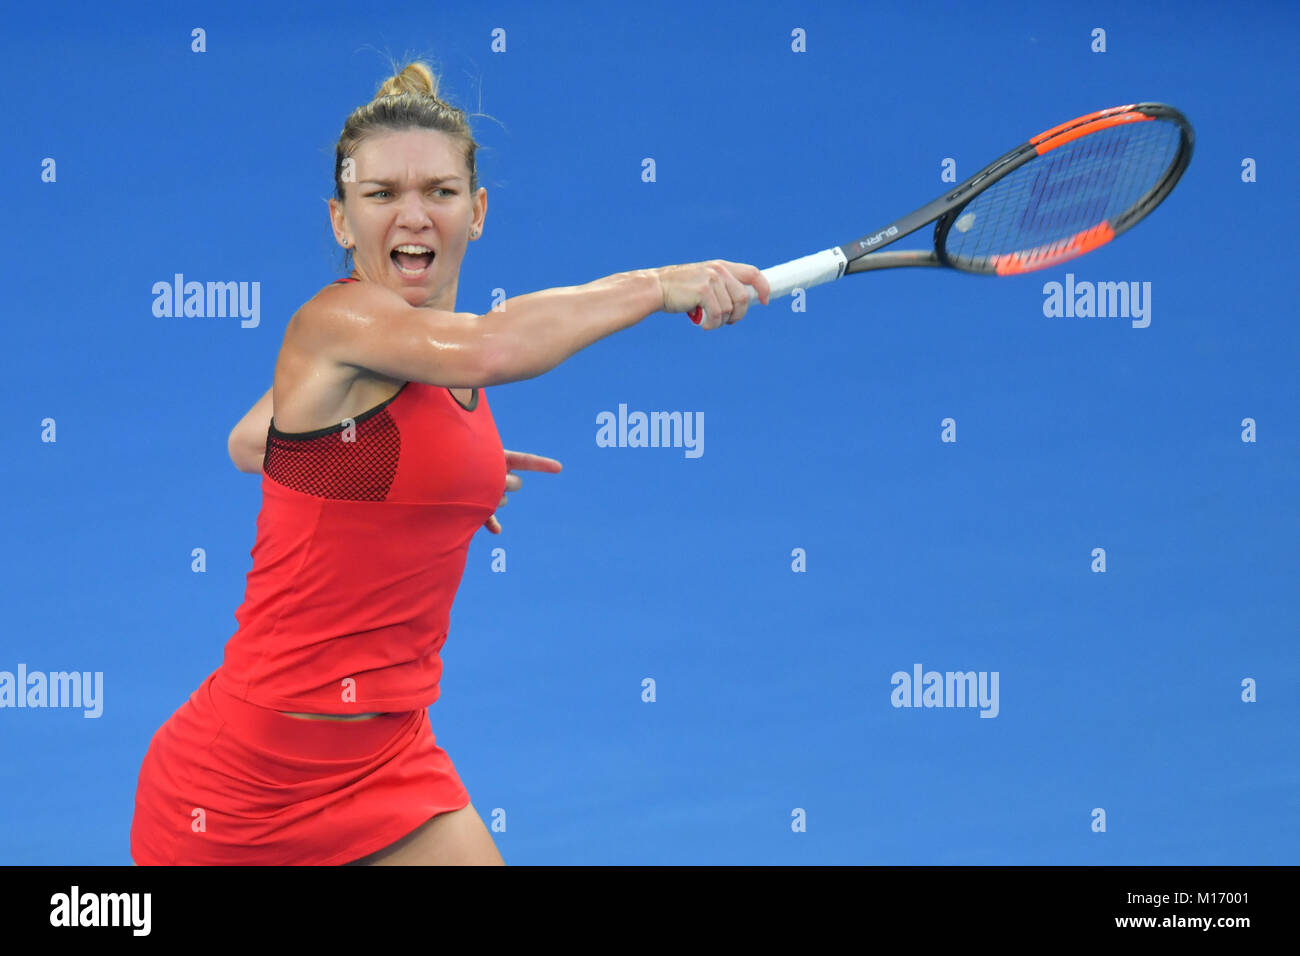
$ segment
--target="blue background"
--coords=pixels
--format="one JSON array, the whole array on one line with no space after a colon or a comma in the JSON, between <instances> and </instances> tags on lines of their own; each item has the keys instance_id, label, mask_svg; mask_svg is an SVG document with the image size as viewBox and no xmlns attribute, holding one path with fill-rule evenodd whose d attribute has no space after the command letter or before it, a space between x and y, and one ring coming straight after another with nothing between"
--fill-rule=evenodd
<instances>
[{"instance_id":1,"label":"blue background","mask_svg":"<svg viewBox=\"0 0 1300 956\"><path fill-rule=\"evenodd\" d=\"M916 269L857 276L809 290L803 314L785 297L714 333L660 312L537 378L488 390L504 446L561 459L561 475L528 474L501 514L503 535L477 534L454 609L434 727L484 819L504 808L509 829L493 835L507 863L1292 864L1297 861L1297 462L1294 242L1298 15L1292 3L592 4L316 3L293 13L251 5L30 5L9 11L2 49L8 413L4 418L4 669L104 671L104 716L88 721L79 710L0 709L0 863L126 864L137 772L152 733L220 662L250 566L261 480L232 467L228 432L268 386L289 315L342 269L326 214L335 139L349 111L370 99L393 58L425 58L442 77L441 94L472 113L489 205L484 237L466 253L457 308L485 313L498 286L511 296L630 270L720 257L766 267L861 236L939 195L946 156L962 178L1026 138L1086 111L1149 99L1179 106L1196 126L1196 155L1173 196L1132 233L1066 266L1003 280ZM913 667L1000 672L1000 711L893 708L890 675ZM153 282L192 278L261 282L262 322L152 316ZM1043 283L1076 279L1152 283L1152 322L1043 316ZM705 413L705 449L596 447L597 414L628 409ZM194 26L207 30L207 53L189 52ZM489 570L495 546L507 548L508 573ZM1242 418L1258 421L1258 443L1241 442ZM57 159L58 183L41 183L43 158ZM207 573L190 571L192 548L207 549ZM57 444L39 440L45 417L58 421ZM1107 52L1090 52L1092 28L1107 30ZM1257 160L1259 182L1241 182L1243 158ZM1258 703L1241 702L1244 677L1258 681ZM957 443L939 441L945 417L957 420ZM791 52L792 29L807 31L807 53ZM1106 809L1106 833L1091 832L1092 808ZM1094 547L1107 550L1106 573L1090 571ZM640 180L645 156L657 160L657 182ZM793 809L807 811L807 833L791 832ZM657 702L640 700L644 677L657 681ZM806 549L807 572L792 572L792 549ZM496 27L506 29L507 52L489 49Z\"/></svg>"}]
</instances>

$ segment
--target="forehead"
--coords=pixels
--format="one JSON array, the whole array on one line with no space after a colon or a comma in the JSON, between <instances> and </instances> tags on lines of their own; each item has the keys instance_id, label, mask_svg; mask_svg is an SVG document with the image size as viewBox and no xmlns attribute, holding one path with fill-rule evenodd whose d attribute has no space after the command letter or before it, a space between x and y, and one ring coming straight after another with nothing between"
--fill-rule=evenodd
<instances>
[{"instance_id":1,"label":"forehead","mask_svg":"<svg viewBox=\"0 0 1300 956\"><path fill-rule=\"evenodd\" d=\"M380 176L386 179L435 175L465 175L465 158L454 139L441 131L422 129L387 131L374 134L364 140L354 153L358 169L358 178Z\"/></svg>"}]
</instances>

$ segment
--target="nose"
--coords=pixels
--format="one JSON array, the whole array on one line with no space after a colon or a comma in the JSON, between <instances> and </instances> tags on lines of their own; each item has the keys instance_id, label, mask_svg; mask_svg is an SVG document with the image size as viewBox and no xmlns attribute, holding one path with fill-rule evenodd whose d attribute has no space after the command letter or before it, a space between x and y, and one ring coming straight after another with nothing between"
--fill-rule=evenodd
<instances>
[{"instance_id":1,"label":"nose","mask_svg":"<svg viewBox=\"0 0 1300 956\"><path fill-rule=\"evenodd\" d=\"M399 201L397 213L397 225L410 231L417 231L430 224L432 220L419 195L414 192L408 192Z\"/></svg>"}]
</instances>

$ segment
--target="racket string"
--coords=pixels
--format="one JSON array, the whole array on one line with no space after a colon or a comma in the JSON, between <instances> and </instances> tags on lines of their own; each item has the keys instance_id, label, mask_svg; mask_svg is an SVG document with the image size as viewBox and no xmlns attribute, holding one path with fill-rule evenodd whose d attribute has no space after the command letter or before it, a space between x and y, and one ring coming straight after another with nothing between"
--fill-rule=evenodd
<instances>
[{"instance_id":1,"label":"racket string","mask_svg":"<svg viewBox=\"0 0 1300 956\"><path fill-rule=\"evenodd\" d=\"M944 251L957 267L984 269L997 258L1016 255L1028 260L1051 259L1078 241L1081 233L1111 221L1138 204L1160 181L1179 153L1180 131L1177 124L1158 119L1128 123L1090 134L1044 153L995 183L966 206L945 238Z\"/></svg>"}]
</instances>

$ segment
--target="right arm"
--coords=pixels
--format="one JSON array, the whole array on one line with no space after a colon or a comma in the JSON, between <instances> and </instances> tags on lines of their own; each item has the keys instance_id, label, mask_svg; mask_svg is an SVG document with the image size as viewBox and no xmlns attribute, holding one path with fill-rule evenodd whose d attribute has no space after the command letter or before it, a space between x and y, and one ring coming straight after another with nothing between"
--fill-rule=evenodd
<instances>
[{"instance_id":1,"label":"right arm","mask_svg":"<svg viewBox=\"0 0 1300 956\"><path fill-rule=\"evenodd\" d=\"M481 315L413 307L395 291L371 282L334 286L296 313L289 325L305 335L310 348L337 361L395 379L453 388L485 387L538 377L599 340L632 326L656 311L689 311L701 302L724 309L744 294L740 281L717 264L666 267L618 273L581 285L552 288L507 299L500 309ZM737 274L757 282L766 299L768 283L753 266L743 266Z\"/></svg>"},{"instance_id":2,"label":"right arm","mask_svg":"<svg viewBox=\"0 0 1300 956\"><path fill-rule=\"evenodd\" d=\"M614 333L629 328L664 307L663 290L653 269L614 274L582 285L550 288L505 300L500 311L490 311L479 318L482 344L492 358L493 379L483 385L501 384L537 377L562 363L581 350Z\"/></svg>"}]
</instances>

